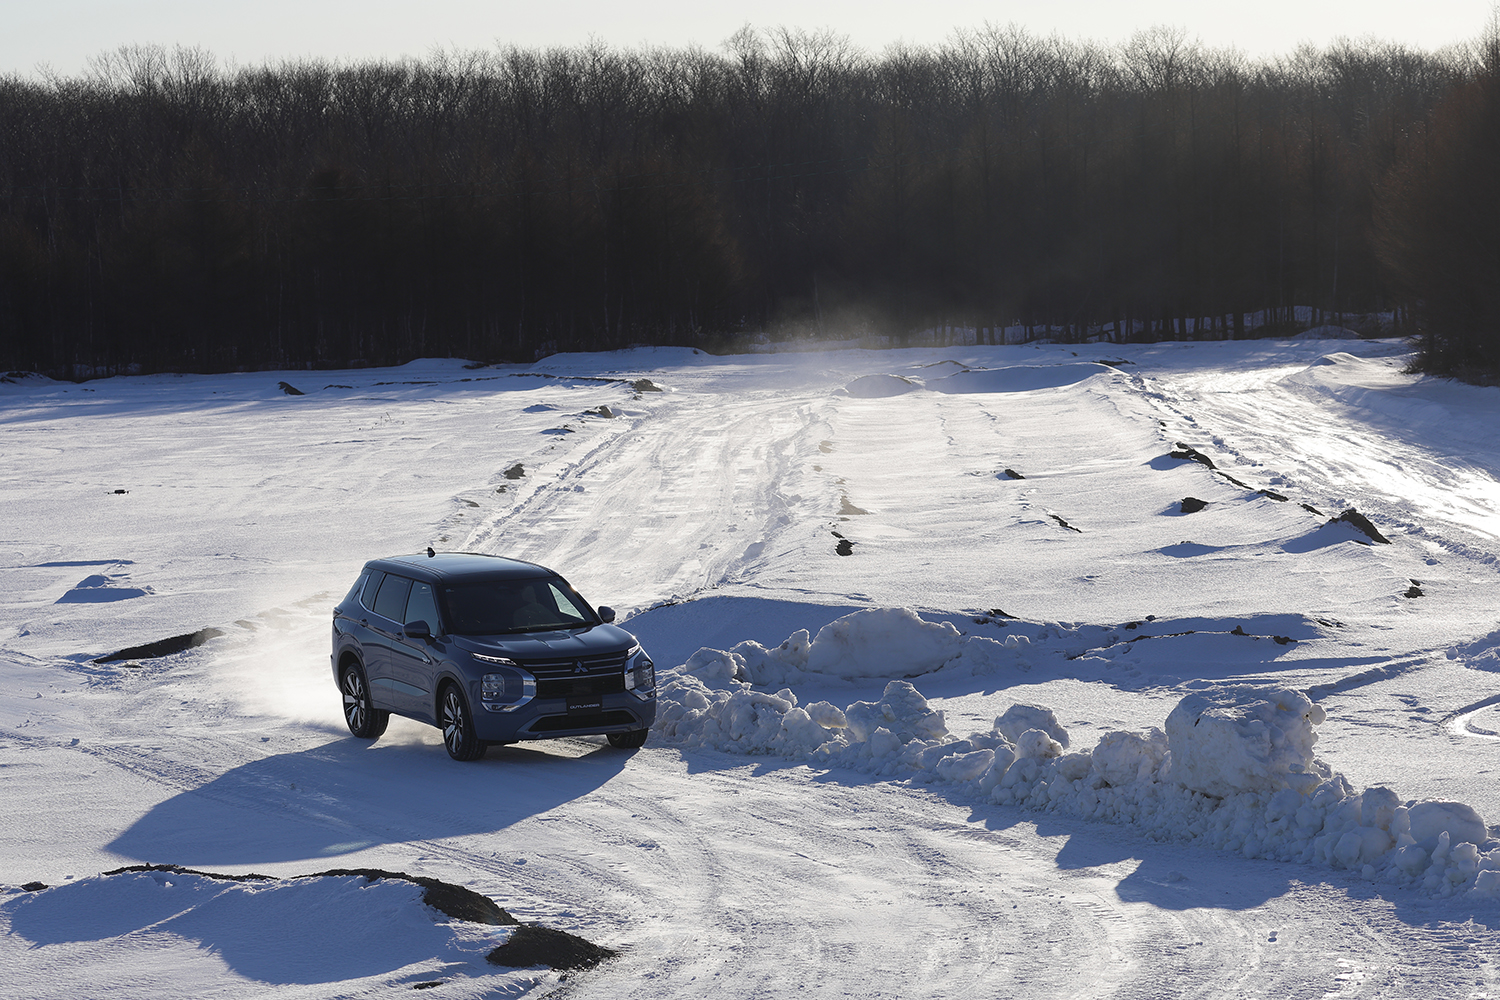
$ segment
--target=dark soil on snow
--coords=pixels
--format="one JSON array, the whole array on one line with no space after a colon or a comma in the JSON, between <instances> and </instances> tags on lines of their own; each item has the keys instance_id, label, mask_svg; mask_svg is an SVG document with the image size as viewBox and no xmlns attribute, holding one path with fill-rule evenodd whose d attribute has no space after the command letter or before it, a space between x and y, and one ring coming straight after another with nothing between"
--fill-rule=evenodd
<instances>
[{"instance_id":1,"label":"dark soil on snow","mask_svg":"<svg viewBox=\"0 0 1500 1000\"><path fill-rule=\"evenodd\" d=\"M597 945L563 931L527 924L518 928L507 943L497 947L487 955L487 961L496 965L519 968L542 965L558 970L590 968L617 954L614 950Z\"/></svg>"},{"instance_id":2,"label":"dark soil on snow","mask_svg":"<svg viewBox=\"0 0 1500 1000\"><path fill-rule=\"evenodd\" d=\"M139 646L126 648L96 659L92 662L99 664L128 660L159 658L202 645L210 639L223 635L221 630L214 628L205 628L194 632L159 640Z\"/></svg>"}]
</instances>

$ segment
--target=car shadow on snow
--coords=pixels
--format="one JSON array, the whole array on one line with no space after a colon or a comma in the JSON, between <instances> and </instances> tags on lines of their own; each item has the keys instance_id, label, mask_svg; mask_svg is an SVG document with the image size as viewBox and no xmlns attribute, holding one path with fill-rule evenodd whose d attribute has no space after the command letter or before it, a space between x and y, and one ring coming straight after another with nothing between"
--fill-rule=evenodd
<instances>
[{"instance_id":1,"label":"car shadow on snow","mask_svg":"<svg viewBox=\"0 0 1500 1000\"><path fill-rule=\"evenodd\" d=\"M595 791L624 769L632 756L603 744L576 757L534 743L492 748L482 761L460 764L450 760L440 747L428 743L386 741L370 744L350 737L304 751L269 756L232 769L209 782L158 803L107 846L118 855L144 862L223 868L344 855L382 844L473 835L498 831ZM578 741L567 741L569 749L578 750Z\"/></svg>"}]
</instances>

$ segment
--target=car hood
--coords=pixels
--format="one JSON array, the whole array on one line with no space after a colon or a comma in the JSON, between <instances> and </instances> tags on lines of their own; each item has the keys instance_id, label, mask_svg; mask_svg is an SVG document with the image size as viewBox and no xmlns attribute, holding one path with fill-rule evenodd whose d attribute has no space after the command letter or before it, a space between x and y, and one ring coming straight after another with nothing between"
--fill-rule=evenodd
<instances>
[{"instance_id":1,"label":"car hood","mask_svg":"<svg viewBox=\"0 0 1500 1000\"><path fill-rule=\"evenodd\" d=\"M614 625L603 624L579 629L485 636L453 636L454 644L467 651L519 659L556 659L574 656L596 655L621 651L635 644L635 638L628 632Z\"/></svg>"}]
</instances>

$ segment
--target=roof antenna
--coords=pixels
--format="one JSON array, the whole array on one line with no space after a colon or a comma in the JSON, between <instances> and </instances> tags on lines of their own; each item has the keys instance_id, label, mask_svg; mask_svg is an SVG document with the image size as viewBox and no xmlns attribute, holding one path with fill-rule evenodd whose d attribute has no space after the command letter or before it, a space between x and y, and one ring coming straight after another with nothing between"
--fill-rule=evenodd
<instances>
[{"instance_id":1,"label":"roof antenna","mask_svg":"<svg viewBox=\"0 0 1500 1000\"><path fill-rule=\"evenodd\" d=\"M430 546L426 549L426 553L429 558L435 557L436 554L433 548Z\"/></svg>"}]
</instances>

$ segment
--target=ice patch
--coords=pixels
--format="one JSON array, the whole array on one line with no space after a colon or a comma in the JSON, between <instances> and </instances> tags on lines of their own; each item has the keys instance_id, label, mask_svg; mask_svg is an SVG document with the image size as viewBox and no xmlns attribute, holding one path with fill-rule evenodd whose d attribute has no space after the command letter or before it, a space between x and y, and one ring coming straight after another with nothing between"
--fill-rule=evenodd
<instances>
[{"instance_id":1,"label":"ice patch","mask_svg":"<svg viewBox=\"0 0 1500 1000\"><path fill-rule=\"evenodd\" d=\"M1106 365L1088 362L1043 366L1017 366L995 369L969 369L928 383L928 388L950 394L1017 392L1064 387L1076 384L1096 375L1119 375L1118 370Z\"/></svg>"},{"instance_id":2,"label":"ice patch","mask_svg":"<svg viewBox=\"0 0 1500 1000\"><path fill-rule=\"evenodd\" d=\"M856 378L844 387L850 397L871 399L878 398L887 398L905 394L921 388L921 384L905 377L888 374L874 374Z\"/></svg>"}]
</instances>

